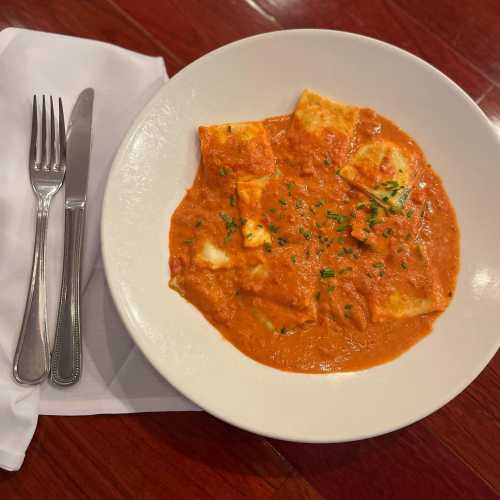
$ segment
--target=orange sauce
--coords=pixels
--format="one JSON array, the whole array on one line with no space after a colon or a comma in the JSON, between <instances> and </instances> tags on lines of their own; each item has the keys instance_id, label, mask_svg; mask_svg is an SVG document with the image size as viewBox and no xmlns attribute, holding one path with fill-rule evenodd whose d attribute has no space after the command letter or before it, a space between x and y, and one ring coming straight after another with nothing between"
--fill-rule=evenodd
<instances>
[{"instance_id":1,"label":"orange sauce","mask_svg":"<svg viewBox=\"0 0 500 500\"><path fill-rule=\"evenodd\" d=\"M430 332L440 310L444 310L454 291L459 264L459 233L455 214L440 179L426 161L418 145L392 122L368 109L362 109L353 147L375 135L418 153L421 162L418 181L413 188L402 213L391 214L373 205L373 200L341 178L335 163L315 168L313 173L304 173L293 160L293 145L287 134L291 116L274 117L264 121L280 174L271 179L262 194L262 223L272 231L272 246L256 250L243 247L241 231L234 231L228 239L228 227L221 218L221 212L238 222L240 216L235 198L235 181L230 175L220 176L220 185L215 188L207 180L202 161L195 181L172 216L170 235L170 266L172 278L182 278L182 294L238 349L258 362L283 370L298 372L323 373L364 369L394 359ZM440 296L441 306L431 313L382 321L373 320L373 303L395 291L412 287ZM233 267L214 270L198 266L194 257L202 242L208 238L234 258L238 264ZM377 220L371 231L384 245L383 251L352 236L357 220L365 220L377 211ZM264 284L254 283L247 263L256 263L265 261L270 273ZM300 144L314 156L315 142ZM343 220L350 223L343 229Z\"/></svg>"}]
</instances>

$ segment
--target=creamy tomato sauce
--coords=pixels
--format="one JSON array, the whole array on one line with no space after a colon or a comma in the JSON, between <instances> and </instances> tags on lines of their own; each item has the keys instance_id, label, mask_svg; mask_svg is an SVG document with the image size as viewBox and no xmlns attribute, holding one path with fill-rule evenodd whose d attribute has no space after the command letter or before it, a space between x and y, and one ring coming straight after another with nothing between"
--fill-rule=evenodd
<instances>
[{"instance_id":1,"label":"creamy tomato sauce","mask_svg":"<svg viewBox=\"0 0 500 500\"><path fill-rule=\"evenodd\" d=\"M275 117L262 121L274 153L276 170L262 191L260 223L272 238L258 248L245 248L235 174L229 170L219 171L219 176L209 176L202 161L194 183L172 216L169 244L170 248L171 287L180 292L236 347L254 360L279 369L298 372L323 373L364 369L394 359L430 332L433 323L452 297L459 263L459 234L455 214L439 177L430 166L416 143L393 123L369 109L361 109L354 140L349 145L349 155L361 144L375 138L390 141L418 158L418 176L401 211L395 213L382 206L368 194L344 180L334 159L325 157L321 146L306 134L297 141L289 133L291 116ZM201 265L197 257L206 241L212 242L221 264L217 269ZM304 154L324 159L304 168ZM433 311L422 314L413 312L420 306ZM265 271L265 279L257 277ZM229 149L229 155L238 153Z\"/></svg>"}]
</instances>

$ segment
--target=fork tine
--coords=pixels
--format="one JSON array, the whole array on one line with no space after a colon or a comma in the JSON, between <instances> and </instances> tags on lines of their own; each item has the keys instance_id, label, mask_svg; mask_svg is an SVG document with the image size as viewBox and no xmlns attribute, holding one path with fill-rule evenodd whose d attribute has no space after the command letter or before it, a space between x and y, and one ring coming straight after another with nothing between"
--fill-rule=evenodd
<instances>
[{"instance_id":1,"label":"fork tine","mask_svg":"<svg viewBox=\"0 0 500 500\"><path fill-rule=\"evenodd\" d=\"M41 149L41 169L46 168L47 164L47 160L46 139L46 112L45 95L43 95L42 108L42 126Z\"/></svg>"},{"instance_id":2,"label":"fork tine","mask_svg":"<svg viewBox=\"0 0 500 500\"><path fill-rule=\"evenodd\" d=\"M37 102L36 95L33 96L32 117L32 126L30 146L29 159L29 164L31 168L36 167L37 151L37 143L38 125L37 106Z\"/></svg>"},{"instance_id":3,"label":"fork tine","mask_svg":"<svg viewBox=\"0 0 500 500\"><path fill-rule=\"evenodd\" d=\"M65 125L63 107L62 100L63 99L59 98L59 164L63 169L66 164L66 132Z\"/></svg>"},{"instance_id":4,"label":"fork tine","mask_svg":"<svg viewBox=\"0 0 500 500\"><path fill-rule=\"evenodd\" d=\"M54 114L53 99L50 95L50 148L49 165L48 163L50 169L57 167L56 162L56 154L55 131L55 123Z\"/></svg>"}]
</instances>

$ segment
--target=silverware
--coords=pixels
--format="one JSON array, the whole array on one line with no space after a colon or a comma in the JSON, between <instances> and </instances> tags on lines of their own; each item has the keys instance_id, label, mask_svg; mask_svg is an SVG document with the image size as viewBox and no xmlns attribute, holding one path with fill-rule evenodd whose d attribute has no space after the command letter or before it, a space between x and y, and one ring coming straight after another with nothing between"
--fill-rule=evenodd
<instances>
[{"instance_id":1,"label":"silverware","mask_svg":"<svg viewBox=\"0 0 500 500\"><path fill-rule=\"evenodd\" d=\"M65 187L65 230L63 271L54 345L52 353L50 379L51 383L58 386L67 386L75 384L80 379L82 362L80 313L80 288L81 260L84 232L88 170L90 157L92 117L94 90L88 87L80 95L72 111L68 128L67 173Z\"/></svg>"},{"instance_id":2,"label":"silverware","mask_svg":"<svg viewBox=\"0 0 500 500\"><path fill-rule=\"evenodd\" d=\"M13 372L16 381L23 384L39 384L47 377L49 370L49 349L47 331L45 268L46 236L49 211L51 200L60 188L64 180L66 165L66 144L63 108L61 99L59 99L58 142L56 140L53 100L50 96L50 138L47 146L47 119L45 95L42 100L41 137L38 132L38 110L36 95L33 100L31 140L29 158L29 168L31 184L37 200L36 228L31 280L29 288L21 330L14 359ZM41 150L39 155L39 145Z\"/></svg>"}]
</instances>

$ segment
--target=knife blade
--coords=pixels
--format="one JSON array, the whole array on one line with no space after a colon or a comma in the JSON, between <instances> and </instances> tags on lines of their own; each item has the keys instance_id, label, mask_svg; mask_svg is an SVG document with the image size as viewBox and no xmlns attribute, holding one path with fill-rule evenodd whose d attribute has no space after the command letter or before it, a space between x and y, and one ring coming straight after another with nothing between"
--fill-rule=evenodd
<instances>
[{"instance_id":1,"label":"knife blade","mask_svg":"<svg viewBox=\"0 0 500 500\"><path fill-rule=\"evenodd\" d=\"M94 93L94 89L88 88L81 92L72 111L68 127L67 140L67 167L65 185L65 203L66 207L86 203L87 183L90 157L91 143L91 133Z\"/></svg>"},{"instance_id":2,"label":"knife blade","mask_svg":"<svg viewBox=\"0 0 500 500\"><path fill-rule=\"evenodd\" d=\"M87 195L87 186L91 148L94 89L88 88L81 92L72 111L68 127L67 142L65 193L65 226L63 268L55 337L51 360L50 382L57 386L71 386L80 380L82 364L80 305L81 260L82 256Z\"/></svg>"}]
</instances>

